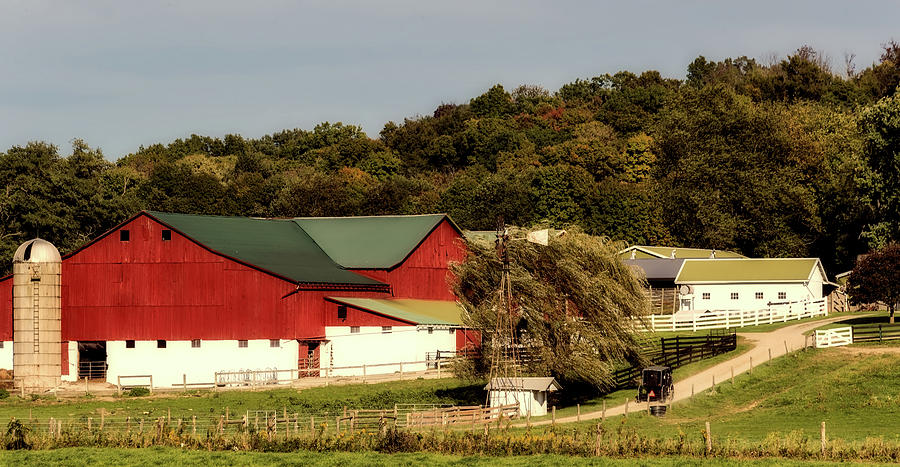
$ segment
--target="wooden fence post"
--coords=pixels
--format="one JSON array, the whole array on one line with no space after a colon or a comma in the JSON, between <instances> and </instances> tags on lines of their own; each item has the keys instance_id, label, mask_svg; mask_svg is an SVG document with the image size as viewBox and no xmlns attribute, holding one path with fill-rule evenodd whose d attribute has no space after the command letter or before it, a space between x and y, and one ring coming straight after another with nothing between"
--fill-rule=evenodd
<instances>
[{"instance_id":1,"label":"wooden fence post","mask_svg":"<svg viewBox=\"0 0 900 467\"><path fill-rule=\"evenodd\" d=\"M821 424L820 438L821 444L821 455L824 457L826 453L826 430L825 421L822 421Z\"/></svg>"},{"instance_id":2,"label":"wooden fence post","mask_svg":"<svg viewBox=\"0 0 900 467\"><path fill-rule=\"evenodd\" d=\"M87 430L90 431L91 431L92 427L92 417L88 417L87 420Z\"/></svg>"},{"instance_id":3,"label":"wooden fence post","mask_svg":"<svg viewBox=\"0 0 900 467\"><path fill-rule=\"evenodd\" d=\"M734 366L732 365L730 369L731 371L731 383L733 387L734 385Z\"/></svg>"},{"instance_id":4,"label":"wooden fence post","mask_svg":"<svg viewBox=\"0 0 900 467\"><path fill-rule=\"evenodd\" d=\"M707 454L710 454L712 450L712 443L710 425L709 421L706 421L705 426L706 450Z\"/></svg>"},{"instance_id":5,"label":"wooden fence post","mask_svg":"<svg viewBox=\"0 0 900 467\"><path fill-rule=\"evenodd\" d=\"M606 407L606 401L604 398L602 405L601 418L601 422L605 421Z\"/></svg>"},{"instance_id":6,"label":"wooden fence post","mask_svg":"<svg viewBox=\"0 0 900 467\"><path fill-rule=\"evenodd\" d=\"M579 422L581 421L580 412L580 404L579 402L576 406L576 421Z\"/></svg>"},{"instance_id":7,"label":"wooden fence post","mask_svg":"<svg viewBox=\"0 0 900 467\"><path fill-rule=\"evenodd\" d=\"M627 415L629 410L629 406L630 398L626 397L625 400L625 406L624 417L627 418Z\"/></svg>"},{"instance_id":8,"label":"wooden fence post","mask_svg":"<svg viewBox=\"0 0 900 467\"><path fill-rule=\"evenodd\" d=\"M694 383L692 383L691 388L691 393L690 398L693 399L695 391L695 387Z\"/></svg>"},{"instance_id":9,"label":"wooden fence post","mask_svg":"<svg viewBox=\"0 0 900 467\"><path fill-rule=\"evenodd\" d=\"M144 419L142 417L139 422L139 433L142 434L143 432Z\"/></svg>"},{"instance_id":10,"label":"wooden fence post","mask_svg":"<svg viewBox=\"0 0 900 467\"><path fill-rule=\"evenodd\" d=\"M100 428L99 428L101 432L104 430L105 420L105 410L101 412L101 417Z\"/></svg>"},{"instance_id":11,"label":"wooden fence post","mask_svg":"<svg viewBox=\"0 0 900 467\"><path fill-rule=\"evenodd\" d=\"M601 423L598 423L596 427L596 432L595 445L594 454L595 456L599 456L601 451L600 447L601 445Z\"/></svg>"},{"instance_id":12,"label":"wooden fence post","mask_svg":"<svg viewBox=\"0 0 900 467\"><path fill-rule=\"evenodd\" d=\"M771 346L768 350L768 360L771 361L772 359L772 351Z\"/></svg>"},{"instance_id":13,"label":"wooden fence post","mask_svg":"<svg viewBox=\"0 0 900 467\"><path fill-rule=\"evenodd\" d=\"M183 391L185 392L187 391L186 374L183 373Z\"/></svg>"},{"instance_id":14,"label":"wooden fence post","mask_svg":"<svg viewBox=\"0 0 900 467\"><path fill-rule=\"evenodd\" d=\"M787 355L789 352L788 348L788 344L787 344L786 340L784 340L785 354Z\"/></svg>"},{"instance_id":15,"label":"wooden fence post","mask_svg":"<svg viewBox=\"0 0 900 467\"><path fill-rule=\"evenodd\" d=\"M556 420L556 405L552 406L552 424L554 424L555 426ZM502 415L502 412L501 413Z\"/></svg>"},{"instance_id":16,"label":"wooden fence post","mask_svg":"<svg viewBox=\"0 0 900 467\"><path fill-rule=\"evenodd\" d=\"M120 376L117 376L117 395L121 396L122 394L121 384L121 380Z\"/></svg>"},{"instance_id":17,"label":"wooden fence post","mask_svg":"<svg viewBox=\"0 0 900 467\"><path fill-rule=\"evenodd\" d=\"M749 368L748 373L751 374L752 374L753 364L752 356L750 356L749 359Z\"/></svg>"}]
</instances>

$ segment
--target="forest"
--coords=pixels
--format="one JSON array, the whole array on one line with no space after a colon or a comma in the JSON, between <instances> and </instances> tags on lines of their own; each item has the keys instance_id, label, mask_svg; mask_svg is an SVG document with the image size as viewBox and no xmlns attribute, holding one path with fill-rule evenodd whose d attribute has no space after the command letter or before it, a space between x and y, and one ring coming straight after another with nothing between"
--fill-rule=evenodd
<instances>
[{"instance_id":1,"label":"forest","mask_svg":"<svg viewBox=\"0 0 900 467\"><path fill-rule=\"evenodd\" d=\"M900 229L900 42L883 44L879 61L859 71L849 56L838 70L823 53L805 45L787 57L764 62L743 56L713 62L701 56L687 65L686 80L670 79L653 70L608 74L572 81L554 92L531 84L508 90L498 84L465 103L440 104L432 113L385 124L379 135L366 135L357 125L325 122L310 130L286 129L253 140L232 133L223 137L197 135L142 147L112 163L86 141L73 140L70 152L38 140L0 153L0 257L10 258L17 245L36 234L53 242L64 252L74 249L143 209L202 214L275 217L404 214L446 212L464 229L494 229L499 218L516 225L577 226L581 231L633 244L659 244L735 250L749 256L820 256L831 275L851 268L859 254L898 240Z\"/></svg>"}]
</instances>

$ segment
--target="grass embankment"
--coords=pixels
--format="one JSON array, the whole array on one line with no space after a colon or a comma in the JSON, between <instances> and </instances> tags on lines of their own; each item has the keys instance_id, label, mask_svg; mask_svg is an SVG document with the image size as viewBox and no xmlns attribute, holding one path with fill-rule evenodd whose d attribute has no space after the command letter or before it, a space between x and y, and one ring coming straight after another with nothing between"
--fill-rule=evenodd
<instances>
[{"instance_id":1,"label":"grass embankment","mask_svg":"<svg viewBox=\"0 0 900 467\"><path fill-rule=\"evenodd\" d=\"M14 395L0 401L0 419L18 418L26 420L30 418L45 420L51 417L64 420L91 417L99 419L101 412L107 417L123 418L127 417L152 419L171 414L172 419L197 417L201 419L217 418L228 409L232 417L239 417L247 411L264 410L286 410L290 413L322 415L326 412L337 414L346 406L351 408L388 409L397 404L411 403L426 404L475 405L484 403L483 383L473 383L451 378L439 379L425 379L367 385L361 384L311 388L299 390L287 388L262 391L218 391L200 390L178 395L167 394L142 397L78 397L67 399L48 397L22 399Z\"/></svg>"},{"instance_id":2,"label":"grass embankment","mask_svg":"<svg viewBox=\"0 0 900 467\"><path fill-rule=\"evenodd\" d=\"M600 396L581 400L566 406L557 407L557 418L576 415L578 408L576 404L580 403L581 414L602 410L604 400L609 408L624 403L626 398L633 399L636 394L636 389L624 389ZM695 374L722 362L739 356L751 349L751 345L744 339L739 336L736 349L730 352L679 367L673 371L673 378L676 382L691 375ZM545 420L553 416L549 414L546 416L533 418L534 421Z\"/></svg>"},{"instance_id":3,"label":"grass embankment","mask_svg":"<svg viewBox=\"0 0 900 467\"><path fill-rule=\"evenodd\" d=\"M457 456L425 453L399 454L363 453L319 453L306 451L287 453L187 451L175 448L120 449L110 448L65 448L47 451L0 452L0 462L6 465L56 465L79 466L109 465L130 466L186 465L205 466L237 465L248 466L290 465L323 466L387 465L406 466L428 465L433 466L524 466L540 465L563 466L601 465L616 466L666 466L670 465L689 466L786 466L837 465L837 463L814 461L793 461L784 459L740 460L713 458L703 459L683 457L635 458L588 458L553 455L519 456L496 457L492 456Z\"/></svg>"},{"instance_id":4,"label":"grass embankment","mask_svg":"<svg viewBox=\"0 0 900 467\"><path fill-rule=\"evenodd\" d=\"M889 324L889 315L887 311L881 311L879 312L864 312L848 314L846 319L831 323L818 327L814 330L809 331L805 334L814 334L816 330L821 330L837 328L856 325L866 325Z\"/></svg>"},{"instance_id":5,"label":"grass embankment","mask_svg":"<svg viewBox=\"0 0 900 467\"><path fill-rule=\"evenodd\" d=\"M862 442L868 438L880 438L894 442L900 441L900 374L896 349L886 346L881 349L871 345L800 351L754 368L753 373L738 375L733 386L730 382L721 383L714 389L699 394L691 400L676 402L664 418L656 418L643 413L609 419L606 424L628 427L643 436L662 438L683 436L698 437L706 421L710 421L714 437L724 441L728 439L761 442L777 433L817 441L821 422L825 420L828 437ZM597 425L596 421L557 426L564 430L588 430ZM539 433L548 429L534 427Z\"/></svg>"}]
</instances>

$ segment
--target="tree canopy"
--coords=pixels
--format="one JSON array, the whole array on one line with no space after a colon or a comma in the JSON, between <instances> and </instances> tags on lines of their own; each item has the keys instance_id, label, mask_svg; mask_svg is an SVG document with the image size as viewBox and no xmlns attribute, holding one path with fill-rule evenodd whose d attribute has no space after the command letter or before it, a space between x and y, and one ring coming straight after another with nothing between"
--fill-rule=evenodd
<instances>
[{"instance_id":1,"label":"tree canopy","mask_svg":"<svg viewBox=\"0 0 900 467\"><path fill-rule=\"evenodd\" d=\"M649 312L642 281L616 257L622 244L573 230L560 235L552 234L547 246L525 241L527 230L512 228L507 248L510 266L511 312L517 340L523 349L522 370L528 376L553 376L561 381L604 388L612 385L612 372L624 362L643 362L640 352L640 339L629 324L632 319L640 319ZM464 325L482 332L482 355L467 370L486 377L490 367L491 349L503 336L493 335L498 313L506 313L500 292L503 265L491 241L471 240L466 259L452 267L455 277L454 290L465 310Z\"/></svg>"},{"instance_id":2,"label":"tree canopy","mask_svg":"<svg viewBox=\"0 0 900 467\"><path fill-rule=\"evenodd\" d=\"M893 324L895 311L900 302L900 244L893 243L865 256L858 261L849 278L848 285L850 299L853 304L867 304L881 302L887 305L889 312L889 322Z\"/></svg>"},{"instance_id":3,"label":"tree canopy","mask_svg":"<svg viewBox=\"0 0 900 467\"><path fill-rule=\"evenodd\" d=\"M824 56L806 45L787 57L764 64L746 56L711 60L701 56L686 65L686 80L666 78L655 70L621 71L573 80L555 92L527 84L509 90L498 84L462 103L443 103L430 114L387 123L376 137L351 124L324 122L311 129L284 129L253 139L234 134L218 137L197 135L142 147L112 163L86 142L75 140L70 151L38 141L0 151L0 252L8 252L37 233L68 251L141 209L242 216L332 216L448 212L465 229L492 229L499 215L515 225L578 225L584 232L636 244L667 244L735 250L751 256L817 256L830 271L851 269L857 255L900 239L900 199L898 195L900 44L885 43L880 61L860 71L850 61L845 72L835 73Z\"/></svg>"}]
</instances>

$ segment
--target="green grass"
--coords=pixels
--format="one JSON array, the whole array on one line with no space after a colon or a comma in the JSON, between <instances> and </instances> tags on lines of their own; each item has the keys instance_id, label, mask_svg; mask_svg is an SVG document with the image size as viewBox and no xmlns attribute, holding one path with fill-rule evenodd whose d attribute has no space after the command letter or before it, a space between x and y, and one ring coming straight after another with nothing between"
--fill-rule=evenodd
<instances>
[{"instance_id":1,"label":"green grass","mask_svg":"<svg viewBox=\"0 0 900 467\"><path fill-rule=\"evenodd\" d=\"M459 456L424 453L403 454L357 453L317 453L304 451L287 453L193 451L174 448L155 448L141 449L89 448L67 448L43 451L0 451L0 464L7 465L37 466L50 465L85 466L105 465L132 466L184 465L201 466L241 465L246 466L296 465L313 466L378 466L382 465L403 466L530 466L535 465L558 466L604 465L613 466L667 466L671 465L688 466L793 466L836 465L838 464L818 461L795 461L776 458L756 460L709 458L662 457L654 458L594 458L551 455L497 457L483 456Z\"/></svg>"},{"instance_id":2,"label":"green grass","mask_svg":"<svg viewBox=\"0 0 900 467\"><path fill-rule=\"evenodd\" d=\"M814 334L815 330L821 330L837 328L855 325L888 324L889 315L887 311L879 311L881 312L856 313L849 315L847 319L845 319L818 327L814 330L809 331L805 334Z\"/></svg>"},{"instance_id":3,"label":"green grass","mask_svg":"<svg viewBox=\"0 0 900 467\"><path fill-rule=\"evenodd\" d=\"M657 418L641 413L607 420L606 424L612 429L622 426L632 428L642 435L655 437L698 436L707 420L711 423L713 434L720 439L733 439L761 441L774 432L818 439L820 423L825 420L829 437L860 441L870 437L900 442L900 375L898 354L858 354L846 349L809 349L780 358L755 368L752 375L739 375L734 386L727 382L718 385L715 390L698 394L694 399L675 403L665 418ZM562 429L592 430L596 421L577 424L558 425Z\"/></svg>"},{"instance_id":4,"label":"green grass","mask_svg":"<svg viewBox=\"0 0 900 467\"><path fill-rule=\"evenodd\" d=\"M473 383L451 378L380 383L368 385L362 384L321 387L300 390L287 388L261 391L218 391L200 390L177 395L156 395L148 397L82 397L58 400L53 397L43 397L36 400L14 396L0 400L0 415L5 418L14 417L21 419L35 418L44 420L52 417L63 420L90 417L99 418L102 411L109 417L122 418L126 417L150 419L171 414L172 418L217 418L228 409L231 415L237 417L249 410L287 410L291 413L310 414L338 413L346 406L354 408L389 409L396 403L416 403L470 405L484 404L483 382Z\"/></svg>"}]
</instances>

